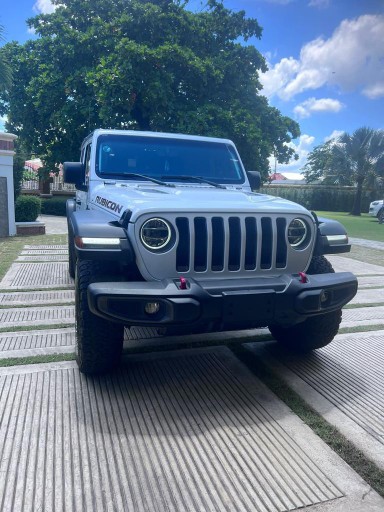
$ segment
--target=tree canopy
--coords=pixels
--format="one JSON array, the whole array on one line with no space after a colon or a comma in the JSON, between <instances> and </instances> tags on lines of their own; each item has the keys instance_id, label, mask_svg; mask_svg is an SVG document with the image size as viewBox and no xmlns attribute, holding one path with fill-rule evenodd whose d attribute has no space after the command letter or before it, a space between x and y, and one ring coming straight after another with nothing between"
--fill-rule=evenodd
<instances>
[{"instance_id":1,"label":"tree canopy","mask_svg":"<svg viewBox=\"0 0 384 512\"><path fill-rule=\"evenodd\" d=\"M7 61L5 55L0 54L0 92L5 90L11 86L12 80L12 74L10 65ZM4 27L0 24L0 42L4 42Z\"/></svg>"},{"instance_id":2,"label":"tree canopy","mask_svg":"<svg viewBox=\"0 0 384 512\"><path fill-rule=\"evenodd\" d=\"M351 214L360 216L361 210L361 202L363 186L367 185L380 188L384 178L384 130L374 130L368 127L361 127L351 134L344 133L339 137L331 140L315 148L309 155L303 172L308 183L319 180L325 184L356 185L356 192L355 199Z\"/></svg>"},{"instance_id":3,"label":"tree canopy","mask_svg":"<svg viewBox=\"0 0 384 512\"><path fill-rule=\"evenodd\" d=\"M39 15L27 21L39 37L24 44L10 43L1 48L1 55L11 61L13 72L13 86L0 96L0 113L8 115L7 129L19 135L30 151L44 160L48 169L65 160L77 159L81 139L97 127L189 133L230 138L236 143L246 168L260 171L266 177L269 169L268 158L273 153L280 163L287 163L296 153L286 144L300 135L298 124L269 105L261 90L258 73L267 70L264 58L254 46L246 42L252 37L261 38L262 30L256 19L247 18L244 11L234 12L228 9L218 0L208 0L206 7L200 12L187 11L187 1L171 0L52 0L57 7L53 14Z\"/></svg>"}]
</instances>

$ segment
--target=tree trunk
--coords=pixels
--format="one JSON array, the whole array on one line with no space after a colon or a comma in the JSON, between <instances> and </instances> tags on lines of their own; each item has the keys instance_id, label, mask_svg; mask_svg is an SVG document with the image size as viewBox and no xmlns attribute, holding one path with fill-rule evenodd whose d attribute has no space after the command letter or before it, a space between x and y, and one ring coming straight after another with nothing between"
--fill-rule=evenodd
<instances>
[{"instance_id":1,"label":"tree trunk","mask_svg":"<svg viewBox=\"0 0 384 512\"><path fill-rule=\"evenodd\" d=\"M351 215L360 216L361 214L361 206L362 198L363 184L364 178L362 179L358 179L357 182L357 187L352 210L350 213Z\"/></svg>"},{"instance_id":2,"label":"tree trunk","mask_svg":"<svg viewBox=\"0 0 384 512\"><path fill-rule=\"evenodd\" d=\"M133 107L131 111L132 118L137 122L140 130L143 131L150 131L151 127L150 126L150 120L148 115L145 111L143 104L142 99L140 94L138 94L135 100Z\"/></svg>"},{"instance_id":3,"label":"tree trunk","mask_svg":"<svg viewBox=\"0 0 384 512\"><path fill-rule=\"evenodd\" d=\"M54 180L50 177L46 178L40 178L39 181L39 188L40 194L48 195L51 193L50 188L50 183L54 182L52 181Z\"/></svg>"}]
</instances>

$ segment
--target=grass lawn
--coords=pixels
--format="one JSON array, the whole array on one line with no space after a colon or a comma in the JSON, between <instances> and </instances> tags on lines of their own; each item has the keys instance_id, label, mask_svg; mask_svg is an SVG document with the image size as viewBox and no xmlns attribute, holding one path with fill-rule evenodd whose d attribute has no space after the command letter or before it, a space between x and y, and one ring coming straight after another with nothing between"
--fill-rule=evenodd
<instances>
[{"instance_id":1,"label":"grass lawn","mask_svg":"<svg viewBox=\"0 0 384 512\"><path fill-rule=\"evenodd\" d=\"M4 238L0 238L0 280L2 279L11 265L25 245L34 245L67 244L67 235L37 235L35 236L17 236Z\"/></svg>"},{"instance_id":2,"label":"grass lawn","mask_svg":"<svg viewBox=\"0 0 384 512\"><path fill-rule=\"evenodd\" d=\"M316 215L336 220L342 223L346 229L349 236L352 237L384 242L384 224L379 224L376 218L370 216L364 213L360 216L353 216L347 213L340 212L316 211Z\"/></svg>"}]
</instances>

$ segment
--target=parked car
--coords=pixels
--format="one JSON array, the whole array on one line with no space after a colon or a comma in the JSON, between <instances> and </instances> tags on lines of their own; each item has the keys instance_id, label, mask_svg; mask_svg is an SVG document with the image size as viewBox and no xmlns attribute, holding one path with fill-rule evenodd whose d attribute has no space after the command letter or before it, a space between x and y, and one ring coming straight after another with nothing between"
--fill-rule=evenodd
<instances>
[{"instance_id":1,"label":"parked car","mask_svg":"<svg viewBox=\"0 0 384 512\"><path fill-rule=\"evenodd\" d=\"M377 200L370 203L369 212L368 212L370 216L376 217L379 218L379 212L383 209L384 205L384 201L382 200Z\"/></svg>"}]
</instances>

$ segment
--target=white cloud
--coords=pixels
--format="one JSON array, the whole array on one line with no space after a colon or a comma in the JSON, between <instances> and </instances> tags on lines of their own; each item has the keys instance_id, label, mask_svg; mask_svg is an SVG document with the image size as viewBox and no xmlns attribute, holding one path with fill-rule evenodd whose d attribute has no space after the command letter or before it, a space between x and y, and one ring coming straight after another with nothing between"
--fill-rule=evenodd
<instances>
[{"instance_id":1,"label":"white cloud","mask_svg":"<svg viewBox=\"0 0 384 512\"><path fill-rule=\"evenodd\" d=\"M269 97L275 94L284 100L289 100L299 93L311 89L317 89L325 85L336 86L344 91L360 90L362 94L372 99L384 96L384 47L383 43L384 25L384 15L363 15L356 19L350 20L343 20L329 39L318 38L307 43L302 49L298 60L292 57L284 58L266 73L259 77L265 88L263 93Z\"/></svg>"},{"instance_id":2,"label":"white cloud","mask_svg":"<svg viewBox=\"0 0 384 512\"><path fill-rule=\"evenodd\" d=\"M270 71L260 75L260 80L263 85L263 94L268 97L272 96L285 88L299 71L300 67L299 62L291 57L287 58L283 58L279 63L274 66L268 65Z\"/></svg>"},{"instance_id":3,"label":"white cloud","mask_svg":"<svg viewBox=\"0 0 384 512\"><path fill-rule=\"evenodd\" d=\"M377 83L370 86L365 87L363 91L363 92L367 97L371 99L375 99L379 97L384 96L384 82L382 83Z\"/></svg>"},{"instance_id":4,"label":"white cloud","mask_svg":"<svg viewBox=\"0 0 384 512\"><path fill-rule=\"evenodd\" d=\"M331 140L336 139L345 133L344 131L340 130L334 130L330 135L324 138L324 142L327 142Z\"/></svg>"},{"instance_id":5,"label":"white cloud","mask_svg":"<svg viewBox=\"0 0 384 512\"><path fill-rule=\"evenodd\" d=\"M294 149L298 155L298 160L293 160L288 164L277 164L276 168L277 172L283 173L284 172L293 172L298 170L305 165L309 152L311 151L316 137L306 134L300 136L297 142L292 141L287 145ZM273 173L274 172L275 166L275 161L274 157L269 158L270 168Z\"/></svg>"},{"instance_id":6,"label":"white cloud","mask_svg":"<svg viewBox=\"0 0 384 512\"><path fill-rule=\"evenodd\" d=\"M303 118L310 117L312 113L323 112L339 112L343 108L343 104L339 101L334 99L328 98L317 99L313 97L301 103L294 108L294 112L298 117Z\"/></svg>"},{"instance_id":7,"label":"white cloud","mask_svg":"<svg viewBox=\"0 0 384 512\"><path fill-rule=\"evenodd\" d=\"M51 0L37 0L33 6L33 10L38 14L50 14L54 12L58 6L51 3ZM34 27L30 27L32 28L28 28L27 32L31 34L36 34L36 31Z\"/></svg>"},{"instance_id":8,"label":"white cloud","mask_svg":"<svg viewBox=\"0 0 384 512\"><path fill-rule=\"evenodd\" d=\"M50 0L37 0L33 7L34 10L39 13L44 14L50 14L54 12L57 6L53 5Z\"/></svg>"}]
</instances>

